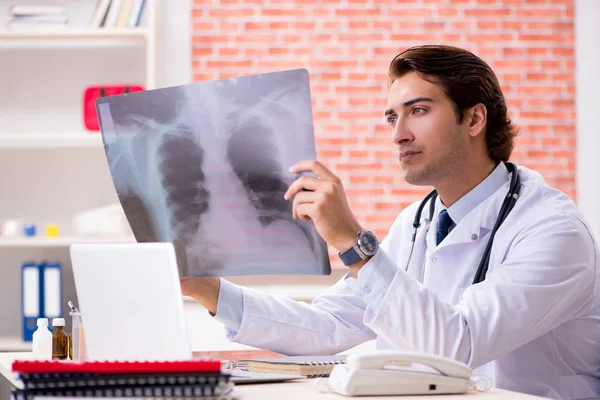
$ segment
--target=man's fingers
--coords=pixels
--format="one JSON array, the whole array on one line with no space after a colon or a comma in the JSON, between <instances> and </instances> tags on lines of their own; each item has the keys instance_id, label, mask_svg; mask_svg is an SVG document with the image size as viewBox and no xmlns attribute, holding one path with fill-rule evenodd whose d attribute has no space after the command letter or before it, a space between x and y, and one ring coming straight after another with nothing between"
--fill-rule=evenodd
<instances>
[{"instance_id":1,"label":"man's fingers","mask_svg":"<svg viewBox=\"0 0 600 400\"><path fill-rule=\"evenodd\" d=\"M313 203L319 198L320 194L314 192L308 191L302 191L297 194L294 198L293 205L293 217L294 219L298 217L298 214L296 210L299 205L302 204Z\"/></svg>"},{"instance_id":2,"label":"man's fingers","mask_svg":"<svg viewBox=\"0 0 600 400\"><path fill-rule=\"evenodd\" d=\"M303 190L314 191L318 189L323 183L320 179L312 177L306 176L302 176L293 182L288 189L284 195L284 199L289 200Z\"/></svg>"},{"instance_id":3,"label":"man's fingers","mask_svg":"<svg viewBox=\"0 0 600 400\"><path fill-rule=\"evenodd\" d=\"M316 175L322 179L328 180L332 180L337 179L337 176L331 172L328 168L318 161L314 160L305 160L297 163L290 168L290 172L294 173L307 172L312 172Z\"/></svg>"},{"instance_id":4,"label":"man's fingers","mask_svg":"<svg viewBox=\"0 0 600 400\"><path fill-rule=\"evenodd\" d=\"M299 193L298 193L294 199L294 204L312 203L316 201L322 196L320 193L309 191L303 191Z\"/></svg>"},{"instance_id":5,"label":"man's fingers","mask_svg":"<svg viewBox=\"0 0 600 400\"><path fill-rule=\"evenodd\" d=\"M295 209L297 214L299 218L306 222L309 222L312 218L312 214L314 211L315 207L314 203L303 203L298 205Z\"/></svg>"}]
</instances>

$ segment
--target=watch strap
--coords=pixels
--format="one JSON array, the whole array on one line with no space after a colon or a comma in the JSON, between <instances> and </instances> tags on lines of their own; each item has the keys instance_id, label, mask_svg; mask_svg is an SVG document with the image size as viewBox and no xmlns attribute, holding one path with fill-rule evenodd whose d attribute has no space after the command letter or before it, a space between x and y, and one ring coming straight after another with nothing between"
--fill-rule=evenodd
<instances>
[{"instance_id":1,"label":"watch strap","mask_svg":"<svg viewBox=\"0 0 600 400\"><path fill-rule=\"evenodd\" d=\"M339 256L342 261L346 266L350 266L362 260L363 258L359 253L360 250L358 250L356 245L354 246L342 253L340 251Z\"/></svg>"}]
</instances>

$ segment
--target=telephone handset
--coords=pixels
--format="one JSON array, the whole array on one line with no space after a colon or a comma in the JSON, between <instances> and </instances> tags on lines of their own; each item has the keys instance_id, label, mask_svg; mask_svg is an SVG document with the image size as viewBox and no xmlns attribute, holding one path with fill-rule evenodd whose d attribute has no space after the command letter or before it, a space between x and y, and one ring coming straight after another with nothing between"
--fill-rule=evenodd
<instances>
[{"instance_id":1,"label":"telephone handset","mask_svg":"<svg viewBox=\"0 0 600 400\"><path fill-rule=\"evenodd\" d=\"M464 364L444 357L412 352L390 351L378 351L371 353L348 355L345 365L335 365L328 379L329 390L348 396L373 395L404 395L464 393L474 386L471 368Z\"/></svg>"}]
</instances>

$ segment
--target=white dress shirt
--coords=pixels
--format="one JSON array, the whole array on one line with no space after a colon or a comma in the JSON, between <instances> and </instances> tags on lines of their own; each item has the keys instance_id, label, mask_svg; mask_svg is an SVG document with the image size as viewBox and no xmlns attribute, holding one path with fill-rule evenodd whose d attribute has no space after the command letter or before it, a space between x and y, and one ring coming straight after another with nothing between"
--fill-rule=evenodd
<instances>
[{"instance_id":1,"label":"white dress shirt","mask_svg":"<svg viewBox=\"0 0 600 400\"><path fill-rule=\"evenodd\" d=\"M560 399L596 398L600 396L600 307L597 284L598 247L589 229L572 200L561 192L548 186L540 175L523 167L519 168L522 186L516 205L496 234L486 280L472 286L474 275L508 189L510 177L504 164L500 164L484 181L447 210L456 225L440 245L436 245L437 215L444 206L437 200L433 222L429 220L426 206L421 219L422 223L411 253L412 224L419 201L408 207L398 216L376 255L365 264L355 279L348 274L310 304L276 297L234 285L222 278L216 318L223 322L230 340L287 354L334 354L376 337L379 349L403 349L440 355L466 363L477 373L489 376L496 387Z\"/></svg>"}]
</instances>

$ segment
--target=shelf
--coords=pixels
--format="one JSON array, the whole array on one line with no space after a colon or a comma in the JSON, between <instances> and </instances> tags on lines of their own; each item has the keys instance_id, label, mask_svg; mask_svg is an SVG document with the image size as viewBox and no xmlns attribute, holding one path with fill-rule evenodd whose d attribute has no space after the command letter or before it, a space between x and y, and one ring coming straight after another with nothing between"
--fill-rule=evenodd
<instances>
[{"instance_id":1,"label":"shelf","mask_svg":"<svg viewBox=\"0 0 600 400\"><path fill-rule=\"evenodd\" d=\"M7 148L86 148L102 148L103 144L100 132L89 133L85 132L84 133L58 134L0 134L0 149Z\"/></svg>"},{"instance_id":2,"label":"shelf","mask_svg":"<svg viewBox=\"0 0 600 400\"><path fill-rule=\"evenodd\" d=\"M0 30L0 40L24 40L71 39L119 39L117 38L129 39L134 38L145 39L147 35L147 29L143 28L129 29L79 29L66 28L62 29L52 29L44 30L34 29L30 31L22 30Z\"/></svg>"},{"instance_id":3,"label":"shelf","mask_svg":"<svg viewBox=\"0 0 600 400\"><path fill-rule=\"evenodd\" d=\"M63 47L82 46L91 47L108 45L113 46L144 43L148 36L148 31L146 28L126 29L73 29L66 28L62 29L54 29L44 30L34 29L30 31L24 30L0 30L0 47L5 48L56 47Z\"/></svg>"},{"instance_id":4,"label":"shelf","mask_svg":"<svg viewBox=\"0 0 600 400\"><path fill-rule=\"evenodd\" d=\"M12 238L0 237L0 248L12 248L27 247L31 248L38 247L67 247L72 244L87 243L134 243L135 239L132 237L109 237L79 236L65 236L63 237L16 237Z\"/></svg>"}]
</instances>

